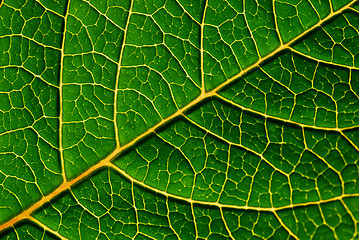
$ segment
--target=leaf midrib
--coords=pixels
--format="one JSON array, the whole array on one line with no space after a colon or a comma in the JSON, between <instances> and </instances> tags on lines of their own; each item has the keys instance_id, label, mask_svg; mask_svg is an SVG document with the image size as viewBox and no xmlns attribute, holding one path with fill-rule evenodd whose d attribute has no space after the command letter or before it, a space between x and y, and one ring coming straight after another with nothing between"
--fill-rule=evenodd
<instances>
[{"instance_id":1,"label":"leaf midrib","mask_svg":"<svg viewBox=\"0 0 359 240\"><path fill-rule=\"evenodd\" d=\"M257 62L237 74L210 91L208 92L202 92L200 96L190 103L172 115L166 118L137 137L125 145L116 147L114 151L105 158L75 178L69 181L65 181L57 188L47 195L43 197L38 201L19 214L0 225L0 232L7 228L8 228L25 219L30 218L31 214L37 210L46 203L57 197L62 193L74 186L99 169L106 166L112 168L115 166L110 162L119 155L137 144L141 140L153 133L159 128L174 120L176 118L182 115L187 111L193 108L203 101L216 95L218 91L222 89L249 72L258 67L262 63L280 52L284 50L289 49L290 45L297 41L321 25L349 8L354 3L358 0L354 0L333 12L326 17L287 43L282 45L275 50L264 57L260 58ZM223 207L235 207L230 205L228 206L223 205ZM345 196L338 196L339 200ZM303 205L308 205L308 203L304 203ZM279 209L273 209L274 212ZM64 48L62 48L62 56L63 52ZM129 177L127 173L125 177ZM212 204L207 202L204 204ZM123 175L126 172L122 171ZM144 185L148 188L150 186ZM137 180L136 183L140 183ZM311 203L315 205L315 202ZM292 205L287 207L293 207ZM247 207L243 207L244 210ZM261 210L265 210L263 207ZM61 131L61 124L60 129Z\"/></svg>"}]
</instances>

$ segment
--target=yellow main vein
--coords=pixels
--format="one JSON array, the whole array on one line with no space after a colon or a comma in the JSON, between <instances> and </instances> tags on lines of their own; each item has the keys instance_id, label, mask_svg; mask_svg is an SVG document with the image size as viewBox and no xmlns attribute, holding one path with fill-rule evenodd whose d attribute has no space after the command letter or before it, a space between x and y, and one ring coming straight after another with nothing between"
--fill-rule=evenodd
<instances>
[{"instance_id":1,"label":"yellow main vein","mask_svg":"<svg viewBox=\"0 0 359 240\"><path fill-rule=\"evenodd\" d=\"M130 18L132 13L133 1L135 0L132 0L130 4L130 6L127 20L126 25L124 31L124 35L122 44L120 52L120 56L119 59L117 72L115 85L114 100L114 122L115 132L116 146L117 148L120 146L118 129L117 124L117 110L116 108L118 96L118 87L120 75L121 65L122 62L124 49L126 41L128 27L130 20Z\"/></svg>"},{"instance_id":2,"label":"yellow main vein","mask_svg":"<svg viewBox=\"0 0 359 240\"><path fill-rule=\"evenodd\" d=\"M60 111L59 116L59 146L60 156L61 168L63 180L65 182L67 182L65 171L63 152L62 128L63 124L63 93L62 89L63 85L63 73L64 61L64 57L65 51L64 53L65 41L66 29L68 13L69 13L70 1L72 0L68 0L67 7L67 9L64 20L64 30L62 38L61 55L59 83L59 99L60 103L59 110Z\"/></svg>"},{"instance_id":3,"label":"yellow main vein","mask_svg":"<svg viewBox=\"0 0 359 240\"><path fill-rule=\"evenodd\" d=\"M200 61L201 69L200 68L201 74L201 92L204 93L205 93L204 69L204 32L205 20L208 4L208 0L206 0L205 3L204 10L201 22L200 41L200 53L201 57Z\"/></svg>"}]
</instances>

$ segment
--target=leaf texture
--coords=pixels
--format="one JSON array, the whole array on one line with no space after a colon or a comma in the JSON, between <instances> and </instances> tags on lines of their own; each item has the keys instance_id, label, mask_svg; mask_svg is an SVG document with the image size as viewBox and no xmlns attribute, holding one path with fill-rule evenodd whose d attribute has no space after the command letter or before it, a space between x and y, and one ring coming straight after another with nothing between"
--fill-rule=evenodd
<instances>
[{"instance_id":1,"label":"leaf texture","mask_svg":"<svg viewBox=\"0 0 359 240\"><path fill-rule=\"evenodd\" d=\"M0 239L358 239L359 201L359 2L355 0L118 0L71 0L63 1L41 0L4 0L0 6Z\"/></svg>"}]
</instances>

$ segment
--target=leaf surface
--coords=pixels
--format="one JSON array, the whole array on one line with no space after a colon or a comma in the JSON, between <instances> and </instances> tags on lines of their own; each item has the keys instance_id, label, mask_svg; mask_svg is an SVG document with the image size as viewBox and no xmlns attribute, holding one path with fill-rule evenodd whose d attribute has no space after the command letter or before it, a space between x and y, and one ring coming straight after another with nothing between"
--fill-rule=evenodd
<instances>
[{"instance_id":1,"label":"leaf surface","mask_svg":"<svg viewBox=\"0 0 359 240\"><path fill-rule=\"evenodd\" d=\"M0 2L0 239L358 239L359 203L359 4L357 0L197 0L128 0L118 1L72 0L64 1L36 0L10 1Z\"/></svg>"}]
</instances>

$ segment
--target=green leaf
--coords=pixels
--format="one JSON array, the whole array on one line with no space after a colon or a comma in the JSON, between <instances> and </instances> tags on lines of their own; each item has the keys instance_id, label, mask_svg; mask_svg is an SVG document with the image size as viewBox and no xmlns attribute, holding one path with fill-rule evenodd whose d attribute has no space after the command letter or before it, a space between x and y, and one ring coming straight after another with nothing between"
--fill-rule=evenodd
<instances>
[{"instance_id":1,"label":"green leaf","mask_svg":"<svg viewBox=\"0 0 359 240\"><path fill-rule=\"evenodd\" d=\"M359 0L177 0L73 0L63 1L41 0L8 0L0 2L0 239L359 239Z\"/></svg>"}]
</instances>

